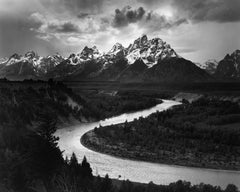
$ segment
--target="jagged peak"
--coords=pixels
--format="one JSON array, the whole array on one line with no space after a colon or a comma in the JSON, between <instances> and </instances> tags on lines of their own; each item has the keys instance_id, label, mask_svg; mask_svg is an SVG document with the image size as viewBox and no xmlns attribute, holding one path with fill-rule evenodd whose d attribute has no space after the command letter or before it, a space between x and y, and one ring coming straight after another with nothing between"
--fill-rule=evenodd
<instances>
[{"instance_id":1,"label":"jagged peak","mask_svg":"<svg viewBox=\"0 0 240 192\"><path fill-rule=\"evenodd\" d=\"M143 34L141 38L141 43L144 43L148 41L148 38L146 34Z\"/></svg>"},{"instance_id":2,"label":"jagged peak","mask_svg":"<svg viewBox=\"0 0 240 192\"><path fill-rule=\"evenodd\" d=\"M233 55L240 56L240 50L238 49L236 50L231 54Z\"/></svg>"},{"instance_id":3,"label":"jagged peak","mask_svg":"<svg viewBox=\"0 0 240 192\"><path fill-rule=\"evenodd\" d=\"M142 58L145 63L149 65L156 64L159 59L163 60L161 59L172 57L176 57L180 58L180 56L176 53L174 49L171 48L170 44L168 44L160 38L156 37L152 39L148 40L147 36L146 35L142 35L142 36L135 40L133 44L130 45L127 49L127 57L129 64L132 64L138 57Z\"/></svg>"},{"instance_id":4,"label":"jagged peak","mask_svg":"<svg viewBox=\"0 0 240 192\"><path fill-rule=\"evenodd\" d=\"M238 49L233 52L235 53L240 53L240 50Z\"/></svg>"},{"instance_id":5,"label":"jagged peak","mask_svg":"<svg viewBox=\"0 0 240 192\"><path fill-rule=\"evenodd\" d=\"M120 43L118 42L114 44L116 45L114 46L124 46Z\"/></svg>"},{"instance_id":6,"label":"jagged peak","mask_svg":"<svg viewBox=\"0 0 240 192\"><path fill-rule=\"evenodd\" d=\"M230 54L227 54L224 59L231 59L231 58Z\"/></svg>"},{"instance_id":7,"label":"jagged peak","mask_svg":"<svg viewBox=\"0 0 240 192\"><path fill-rule=\"evenodd\" d=\"M16 59L21 57L22 56L16 53L15 53L9 57L9 59L14 58Z\"/></svg>"},{"instance_id":8,"label":"jagged peak","mask_svg":"<svg viewBox=\"0 0 240 192\"><path fill-rule=\"evenodd\" d=\"M122 47L124 46L120 43L118 42L114 44L113 47Z\"/></svg>"},{"instance_id":9,"label":"jagged peak","mask_svg":"<svg viewBox=\"0 0 240 192\"><path fill-rule=\"evenodd\" d=\"M113 53L120 50L124 49L123 45L121 43L118 43L114 44L112 48L109 52L109 53Z\"/></svg>"},{"instance_id":10,"label":"jagged peak","mask_svg":"<svg viewBox=\"0 0 240 192\"><path fill-rule=\"evenodd\" d=\"M92 48L93 50L97 50L98 51L97 45L96 47L95 44Z\"/></svg>"},{"instance_id":11,"label":"jagged peak","mask_svg":"<svg viewBox=\"0 0 240 192\"><path fill-rule=\"evenodd\" d=\"M85 50L87 50L92 49L87 46L85 46L82 51Z\"/></svg>"},{"instance_id":12,"label":"jagged peak","mask_svg":"<svg viewBox=\"0 0 240 192\"><path fill-rule=\"evenodd\" d=\"M91 47L85 46L82 51L83 53L83 51L88 52L99 52L98 48L94 45L95 46Z\"/></svg>"},{"instance_id":13,"label":"jagged peak","mask_svg":"<svg viewBox=\"0 0 240 192\"><path fill-rule=\"evenodd\" d=\"M240 57L240 50L238 49L236 50L231 54L228 53L224 58L224 60L227 60L236 58Z\"/></svg>"},{"instance_id":14,"label":"jagged peak","mask_svg":"<svg viewBox=\"0 0 240 192\"><path fill-rule=\"evenodd\" d=\"M31 50L32 51L29 51L25 53L25 57L33 58L37 56L37 53Z\"/></svg>"},{"instance_id":15,"label":"jagged peak","mask_svg":"<svg viewBox=\"0 0 240 192\"><path fill-rule=\"evenodd\" d=\"M135 40L133 44L134 45L140 46L146 44L148 42L148 38L147 35L143 34L143 35Z\"/></svg>"},{"instance_id":16,"label":"jagged peak","mask_svg":"<svg viewBox=\"0 0 240 192\"><path fill-rule=\"evenodd\" d=\"M92 47L93 53L98 54L100 53L99 48L98 50L97 46L93 45L95 46Z\"/></svg>"}]
</instances>

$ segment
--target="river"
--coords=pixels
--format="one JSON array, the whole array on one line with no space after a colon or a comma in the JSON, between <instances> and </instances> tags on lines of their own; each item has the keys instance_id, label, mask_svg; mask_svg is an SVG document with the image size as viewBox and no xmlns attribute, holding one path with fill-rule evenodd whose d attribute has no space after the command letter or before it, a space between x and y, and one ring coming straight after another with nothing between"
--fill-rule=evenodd
<instances>
[{"instance_id":1,"label":"river","mask_svg":"<svg viewBox=\"0 0 240 192\"><path fill-rule=\"evenodd\" d=\"M235 171L219 170L198 168L161 164L153 163L124 159L107 155L92 151L85 147L80 143L80 139L84 133L88 132L96 127L122 123L126 121L132 121L136 118L142 117L146 117L155 112L165 110L175 105L181 104L177 102L169 100L163 100L163 104L159 104L152 108L132 113L124 114L97 122L91 123L85 123L60 129L54 134L59 137L59 148L64 151L64 156L70 157L73 151L81 162L83 156L86 156L91 165L94 175L104 176L107 174L112 178L117 178L121 175L121 179L128 179L132 181L146 183L152 181L156 184L168 184L172 182L176 182L179 179L189 181L193 184L197 184L202 183L220 186L225 188L229 183L234 184L240 188L240 171Z\"/></svg>"}]
</instances>

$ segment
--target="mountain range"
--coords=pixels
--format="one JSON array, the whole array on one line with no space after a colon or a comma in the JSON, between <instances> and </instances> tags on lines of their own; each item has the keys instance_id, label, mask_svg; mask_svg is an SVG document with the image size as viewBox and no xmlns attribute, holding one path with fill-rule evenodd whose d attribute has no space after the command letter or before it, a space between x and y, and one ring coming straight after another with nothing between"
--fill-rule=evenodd
<instances>
[{"instance_id":1,"label":"mountain range","mask_svg":"<svg viewBox=\"0 0 240 192\"><path fill-rule=\"evenodd\" d=\"M51 78L69 80L99 80L110 81L133 82L193 82L212 81L218 78L231 79L240 79L240 51L238 50L232 54L225 57L222 61L218 62L214 60L210 60L203 65L197 64L185 59L176 53L172 47L160 38L149 39L145 34L134 41L127 48L117 42L108 53L103 53L98 50L96 46L92 47L85 47L80 53L72 54L67 58L65 58L58 54L45 57L38 56L38 54L32 51L28 52L24 55L14 54L8 58L0 59L0 78L6 78L15 80L30 79L47 79Z\"/></svg>"}]
</instances>

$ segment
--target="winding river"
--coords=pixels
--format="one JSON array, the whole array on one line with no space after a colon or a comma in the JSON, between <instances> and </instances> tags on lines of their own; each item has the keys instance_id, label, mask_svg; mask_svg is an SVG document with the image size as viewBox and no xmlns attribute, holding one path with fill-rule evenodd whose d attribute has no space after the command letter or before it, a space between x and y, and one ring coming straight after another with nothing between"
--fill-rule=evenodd
<instances>
[{"instance_id":1,"label":"winding river","mask_svg":"<svg viewBox=\"0 0 240 192\"><path fill-rule=\"evenodd\" d=\"M112 178L117 178L121 175L121 179L127 179L138 182L147 183L152 181L156 184L168 184L172 182L176 182L179 179L189 181L193 184L205 183L220 186L225 188L229 183L234 184L240 188L240 171L233 171L219 170L196 168L161 164L130 160L111 156L92 151L83 146L80 142L80 139L82 135L100 125L104 126L109 125L122 123L126 121L132 121L136 118L145 117L157 111L165 110L180 103L168 100L163 100L163 104L159 104L152 108L132 113L119 115L119 116L92 123L84 123L66 128L58 129L55 135L59 137L59 146L61 150L64 150L64 156L70 156L74 152L80 161L85 155L90 163L93 170L93 174L103 176L107 174Z\"/></svg>"}]
</instances>

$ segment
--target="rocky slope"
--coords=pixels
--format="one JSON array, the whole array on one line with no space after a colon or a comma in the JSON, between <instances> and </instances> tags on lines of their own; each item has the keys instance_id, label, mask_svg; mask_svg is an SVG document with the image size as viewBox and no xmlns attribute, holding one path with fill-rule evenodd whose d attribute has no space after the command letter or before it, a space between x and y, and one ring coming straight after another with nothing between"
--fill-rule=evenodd
<instances>
[{"instance_id":1,"label":"rocky slope","mask_svg":"<svg viewBox=\"0 0 240 192\"><path fill-rule=\"evenodd\" d=\"M147 37L148 36L144 35L143 36L135 40L133 44L130 44L128 48L127 49L127 53L126 57L129 63L129 64L133 64L137 59L141 58L148 67L152 67L153 65L157 64L158 61L167 58L172 58L170 57L176 58L180 58L177 54L171 47L171 46L159 38L154 38L150 40L149 41Z\"/></svg>"},{"instance_id":2,"label":"rocky slope","mask_svg":"<svg viewBox=\"0 0 240 192\"><path fill-rule=\"evenodd\" d=\"M231 55L229 54L226 55L224 59L220 61L218 67L217 67L215 75L219 78L224 79L235 79L239 80L240 78L240 50L235 50Z\"/></svg>"},{"instance_id":3,"label":"rocky slope","mask_svg":"<svg viewBox=\"0 0 240 192\"><path fill-rule=\"evenodd\" d=\"M218 65L218 61L217 61L213 59L211 60L209 60L202 64L198 63L195 63L196 65L207 72L212 75L213 74L215 73Z\"/></svg>"}]
</instances>

